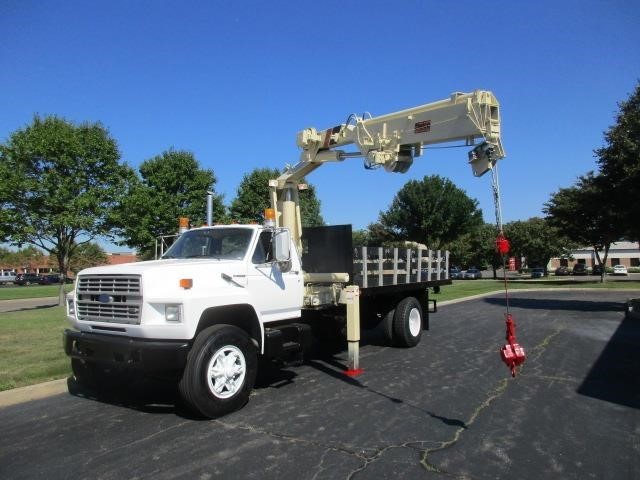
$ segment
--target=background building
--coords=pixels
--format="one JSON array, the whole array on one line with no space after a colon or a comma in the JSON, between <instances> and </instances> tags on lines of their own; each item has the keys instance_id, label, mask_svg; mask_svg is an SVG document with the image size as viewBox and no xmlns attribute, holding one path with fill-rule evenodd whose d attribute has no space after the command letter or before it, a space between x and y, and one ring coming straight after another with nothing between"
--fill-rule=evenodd
<instances>
[{"instance_id":1,"label":"background building","mask_svg":"<svg viewBox=\"0 0 640 480\"><path fill-rule=\"evenodd\" d=\"M0 261L0 272L9 271L7 272L22 273L47 274L57 272L57 262L48 256L42 256L42 257L24 262L20 264L6 264ZM103 265L117 265L127 263L136 262L138 259L135 252L119 252L117 253L107 253L107 262Z\"/></svg>"},{"instance_id":2,"label":"background building","mask_svg":"<svg viewBox=\"0 0 640 480\"><path fill-rule=\"evenodd\" d=\"M623 265L627 267L640 267L640 244L637 242L616 242L611 245L606 262L605 267L612 267L616 265ZM584 264L588 267L593 267L598 264L595 253L594 248L584 248L575 250L571 254L572 258L556 258L552 259L549 265L549 269L554 269L560 266L566 266L570 268L579 263ZM599 252L600 258L604 259L604 252Z\"/></svg>"}]
</instances>

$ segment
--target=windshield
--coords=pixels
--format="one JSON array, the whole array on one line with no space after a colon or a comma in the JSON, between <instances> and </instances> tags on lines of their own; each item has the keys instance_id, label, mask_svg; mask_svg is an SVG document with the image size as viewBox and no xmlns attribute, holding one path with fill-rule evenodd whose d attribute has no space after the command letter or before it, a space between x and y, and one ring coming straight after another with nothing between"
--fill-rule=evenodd
<instances>
[{"instance_id":1,"label":"windshield","mask_svg":"<svg viewBox=\"0 0 640 480\"><path fill-rule=\"evenodd\" d=\"M185 259L188 258L207 258L240 260L245 256L254 230L243 228L215 228L217 229L194 230L188 231L182 234L163 256L162 259L175 258Z\"/></svg>"}]
</instances>

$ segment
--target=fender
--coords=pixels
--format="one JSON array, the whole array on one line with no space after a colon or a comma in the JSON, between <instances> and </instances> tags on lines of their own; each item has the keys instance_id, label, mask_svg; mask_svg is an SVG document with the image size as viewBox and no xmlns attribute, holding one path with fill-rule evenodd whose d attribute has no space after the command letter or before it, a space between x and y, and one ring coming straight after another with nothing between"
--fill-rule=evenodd
<instances>
[{"instance_id":1,"label":"fender","mask_svg":"<svg viewBox=\"0 0 640 480\"><path fill-rule=\"evenodd\" d=\"M219 324L224 324L237 326L246 332L254 342L260 353L264 353L264 325L260 322L258 314L252 305L248 304L232 304L207 308L201 314L196 331L192 340L203 330L211 326Z\"/></svg>"}]
</instances>

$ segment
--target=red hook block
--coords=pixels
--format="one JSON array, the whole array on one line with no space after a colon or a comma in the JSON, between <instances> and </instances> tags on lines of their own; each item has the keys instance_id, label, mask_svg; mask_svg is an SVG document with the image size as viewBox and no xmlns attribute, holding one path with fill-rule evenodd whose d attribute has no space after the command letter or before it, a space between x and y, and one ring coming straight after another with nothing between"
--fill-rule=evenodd
<instances>
[{"instance_id":1,"label":"red hook block","mask_svg":"<svg viewBox=\"0 0 640 480\"><path fill-rule=\"evenodd\" d=\"M506 322L506 339L508 343L501 348L500 353L503 362L510 368L512 376L515 377L516 373L516 367L524 363L526 357L524 349L517 342L515 335L515 325L511 314L506 314L507 319Z\"/></svg>"}]
</instances>

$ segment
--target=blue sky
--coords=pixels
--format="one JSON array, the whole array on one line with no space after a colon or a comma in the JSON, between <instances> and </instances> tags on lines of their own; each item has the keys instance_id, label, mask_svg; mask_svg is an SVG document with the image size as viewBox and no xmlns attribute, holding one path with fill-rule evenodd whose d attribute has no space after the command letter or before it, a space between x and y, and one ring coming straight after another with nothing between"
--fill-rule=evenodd
<instances>
[{"instance_id":1,"label":"blue sky","mask_svg":"<svg viewBox=\"0 0 640 480\"><path fill-rule=\"evenodd\" d=\"M591 151L602 145L602 132L613 123L618 102L631 93L640 77L640 2L630 1L447 2L425 1L198 1L0 1L0 142L32 120L34 114L56 114L74 122L101 121L118 141L123 159L133 167L171 147L192 151L203 167L212 169L218 180L215 188L229 204L243 175L258 167L281 167L298 162L295 134L305 127L327 128L345 120L349 113L371 112L375 116L445 98L453 91L492 90L501 102L503 141L508 154L500 168L504 219L510 221L540 215L544 203L556 189L572 184L577 176L597 168ZM487 221L494 221L489 177L473 178L465 149L427 151L405 175L363 170L360 158L322 167L308 178L317 188L325 220L331 224L351 223L359 229L375 221L405 182L433 174L445 175L479 202Z\"/></svg>"}]
</instances>

